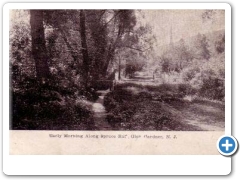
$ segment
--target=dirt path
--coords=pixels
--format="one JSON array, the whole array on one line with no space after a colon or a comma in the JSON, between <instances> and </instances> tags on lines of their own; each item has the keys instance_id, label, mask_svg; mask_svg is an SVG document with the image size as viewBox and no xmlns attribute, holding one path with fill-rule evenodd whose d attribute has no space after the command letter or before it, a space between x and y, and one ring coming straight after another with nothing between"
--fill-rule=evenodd
<instances>
[{"instance_id":1,"label":"dirt path","mask_svg":"<svg viewBox=\"0 0 240 180\"><path fill-rule=\"evenodd\" d=\"M185 113L186 120L189 124L197 126L203 130L210 131L224 131L225 123L225 116L224 107L219 104L219 106L217 107L205 102L200 102L196 103L196 102L192 104L182 112Z\"/></svg>"},{"instance_id":2,"label":"dirt path","mask_svg":"<svg viewBox=\"0 0 240 180\"><path fill-rule=\"evenodd\" d=\"M152 86L152 87L161 85L161 83L157 84L148 79L143 80L141 79L130 79L122 82L123 83L133 83L138 85L142 85L143 87L133 86L126 87L125 90L129 91L134 95L144 92L150 96L145 98L139 97L142 99L138 102L138 106L136 107L136 111L131 121L131 129L142 130L165 130L188 131L224 131L225 127L225 107L223 103L219 102L215 102L208 100L203 100L197 99L189 101L190 100L179 99L168 101L163 100L158 98L159 91L157 89L151 90L144 90L144 86ZM162 120L160 116L169 116L170 117L164 118L167 120ZM154 124L153 121L158 122L165 122L160 124ZM158 121L159 117L161 119ZM134 103L135 101L131 102Z\"/></svg>"},{"instance_id":3,"label":"dirt path","mask_svg":"<svg viewBox=\"0 0 240 180\"><path fill-rule=\"evenodd\" d=\"M189 125L192 125L200 130L207 131L224 131L225 125L225 113L224 106L225 105L212 102L204 101L193 101L195 102L188 103L184 105L183 104L174 102L175 103L171 103L171 108L175 109L175 113L177 113L180 121L184 122Z\"/></svg>"},{"instance_id":4,"label":"dirt path","mask_svg":"<svg viewBox=\"0 0 240 180\"><path fill-rule=\"evenodd\" d=\"M104 103L104 99L105 95L110 91L108 90L104 91L97 91L98 94L100 94L98 99L97 100L93 105L92 109L94 113L94 122L97 129L104 130L111 130L112 128L108 122L107 123L106 118L107 114L105 108L103 104Z\"/></svg>"},{"instance_id":5,"label":"dirt path","mask_svg":"<svg viewBox=\"0 0 240 180\"><path fill-rule=\"evenodd\" d=\"M177 120L184 122L189 130L193 130L214 131L224 131L225 127L225 108L224 104L217 103L209 101L194 101L189 103L175 102L171 103L171 105L166 103L161 105L164 106L168 106L168 111L172 111L171 112L173 115L174 113ZM131 79L127 81L143 85L148 85L152 83L155 84L152 79L147 79L143 80L143 78L134 78L136 79Z\"/></svg>"},{"instance_id":6,"label":"dirt path","mask_svg":"<svg viewBox=\"0 0 240 180\"><path fill-rule=\"evenodd\" d=\"M113 116L110 123L106 120L108 115L103 104L104 102L104 98L109 91L98 91L99 97L93 105L94 119L94 123L97 130L131 130L176 131L224 131L225 127L225 107L223 103L213 102L208 100L196 99L190 101L183 98L179 98L168 100L161 97L168 97L168 94L164 94L165 92L172 93L170 90L161 90L157 89L152 85L150 85L151 89L146 89L145 87L149 86L149 83L155 83L141 80L130 79L129 82L125 80L121 82L122 84L132 82L141 86L128 85L120 91L116 91L115 97L121 98L123 101L119 103L117 111L119 114Z\"/></svg>"}]
</instances>

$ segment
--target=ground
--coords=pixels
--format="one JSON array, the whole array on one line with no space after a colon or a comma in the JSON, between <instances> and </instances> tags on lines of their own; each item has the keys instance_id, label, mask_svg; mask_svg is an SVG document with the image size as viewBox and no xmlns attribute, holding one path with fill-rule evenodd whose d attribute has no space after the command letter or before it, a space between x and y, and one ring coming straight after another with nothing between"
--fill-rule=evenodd
<instances>
[{"instance_id":1,"label":"ground","mask_svg":"<svg viewBox=\"0 0 240 180\"><path fill-rule=\"evenodd\" d=\"M103 104L105 95L110 91L108 90L104 90L106 91L98 91L99 97L95 103L93 103L92 109L94 113L93 117L94 119L94 123L97 129L102 130L111 130L112 128L109 123L108 123L106 119L107 115L107 113Z\"/></svg>"},{"instance_id":2,"label":"ground","mask_svg":"<svg viewBox=\"0 0 240 180\"><path fill-rule=\"evenodd\" d=\"M154 86L152 80L135 79L135 80L122 81L121 83L115 87L115 90L111 92L107 91L101 91L99 98L93 105L94 119L96 130L154 130L173 131L171 130L180 131L220 131L224 130L225 118L225 110L224 103L200 98L188 98L191 96L183 92L179 92L179 89L184 90L184 88L179 88L179 85L160 85Z\"/></svg>"},{"instance_id":3,"label":"ground","mask_svg":"<svg viewBox=\"0 0 240 180\"><path fill-rule=\"evenodd\" d=\"M158 83L150 77L146 78L140 77L118 81L112 92L108 89L95 91L94 88L90 94L80 94L63 93L61 94L54 90L49 91L49 89L38 91L33 88L22 93L15 92L13 100L13 119L10 123L11 129L18 130L108 130L106 131L115 130L168 131L223 131L225 122L225 107L223 101L215 101L198 97L195 92L189 85L183 84L168 84Z\"/></svg>"}]
</instances>

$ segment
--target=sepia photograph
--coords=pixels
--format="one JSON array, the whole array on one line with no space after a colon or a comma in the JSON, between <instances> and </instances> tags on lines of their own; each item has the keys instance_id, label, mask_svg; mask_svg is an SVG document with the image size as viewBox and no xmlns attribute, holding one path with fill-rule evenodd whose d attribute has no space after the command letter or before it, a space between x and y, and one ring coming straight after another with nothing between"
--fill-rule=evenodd
<instances>
[{"instance_id":1,"label":"sepia photograph","mask_svg":"<svg viewBox=\"0 0 240 180\"><path fill-rule=\"evenodd\" d=\"M234 24L232 5L225 3L159 3L91 2L59 3L8 3L3 6L3 63L3 84L2 108L3 116L3 172L8 175L150 175L228 175L231 171L232 158L223 156L220 149L233 143L225 141L221 146L222 139L231 135L234 127L234 103L238 102L233 100L235 79L232 73L237 71L234 54Z\"/></svg>"},{"instance_id":2,"label":"sepia photograph","mask_svg":"<svg viewBox=\"0 0 240 180\"><path fill-rule=\"evenodd\" d=\"M10 20L9 34L10 50L9 54L10 64L10 130L95 131L225 131L225 9L219 9L90 9L29 9L13 9L9 11Z\"/></svg>"}]
</instances>

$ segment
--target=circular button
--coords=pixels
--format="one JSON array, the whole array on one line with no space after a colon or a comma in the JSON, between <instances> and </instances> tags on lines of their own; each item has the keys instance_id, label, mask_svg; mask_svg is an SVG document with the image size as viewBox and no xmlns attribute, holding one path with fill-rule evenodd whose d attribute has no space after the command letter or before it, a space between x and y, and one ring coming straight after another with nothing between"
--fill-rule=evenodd
<instances>
[{"instance_id":1,"label":"circular button","mask_svg":"<svg viewBox=\"0 0 240 180\"><path fill-rule=\"evenodd\" d=\"M236 151L238 147L238 143L236 139L232 136L224 136L226 135L222 136L218 139L217 144L217 148L219 152L220 153L225 156L229 156L233 155Z\"/></svg>"}]
</instances>

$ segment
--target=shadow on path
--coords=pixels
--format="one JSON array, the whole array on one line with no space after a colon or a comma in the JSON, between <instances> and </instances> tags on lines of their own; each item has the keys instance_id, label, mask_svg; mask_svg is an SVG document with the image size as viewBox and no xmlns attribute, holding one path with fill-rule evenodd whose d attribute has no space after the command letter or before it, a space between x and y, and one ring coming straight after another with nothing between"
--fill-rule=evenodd
<instances>
[{"instance_id":1,"label":"shadow on path","mask_svg":"<svg viewBox=\"0 0 240 180\"><path fill-rule=\"evenodd\" d=\"M106 91L97 91L97 92L99 95L99 97L95 103L93 104L92 109L94 113L93 118L94 116L94 121L95 125L98 130L112 130L112 128L111 126L106 119L107 114L105 108L103 104L104 102L104 98L106 94L110 92L109 90L104 90Z\"/></svg>"}]
</instances>

